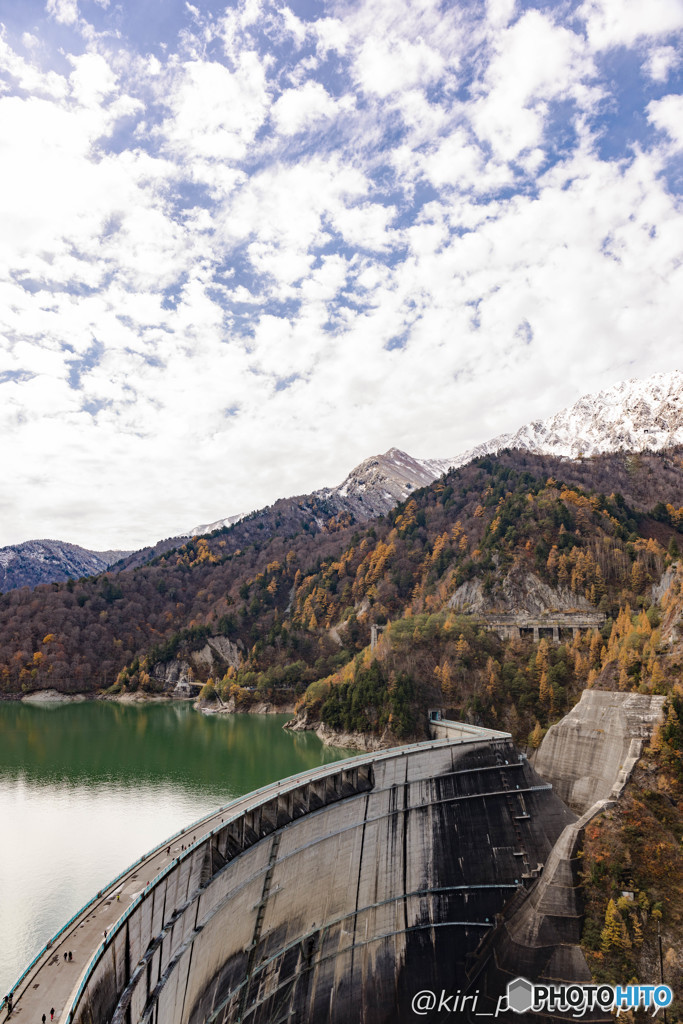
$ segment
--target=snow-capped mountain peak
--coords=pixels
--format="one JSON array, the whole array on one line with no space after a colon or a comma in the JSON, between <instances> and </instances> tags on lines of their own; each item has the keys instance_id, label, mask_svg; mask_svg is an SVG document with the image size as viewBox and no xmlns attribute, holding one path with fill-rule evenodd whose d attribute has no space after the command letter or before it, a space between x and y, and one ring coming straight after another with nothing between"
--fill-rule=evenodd
<instances>
[{"instance_id":1,"label":"snow-capped mountain peak","mask_svg":"<svg viewBox=\"0 0 683 1024\"><path fill-rule=\"evenodd\" d=\"M216 530L231 526L243 519L247 513L241 513L228 516L209 523L197 525L179 536L186 537L193 537L206 535Z\"/></svg>"},{"instance_id":2,"label":"snow-capped mountain peak","mask_svg":"<svg viewBox=\"0 0 683 1024\"><path fill-rule=\"evenodd\" d=\"M493 454L505 448L521 448L532 453L574 458L624 450L632 451L657 450L683 443L683 371L675 370L667 373L658 373L646 379L625 380L594 394L585 395L572 405L548 418L526 424L513 433L505 433L451 458L439 459L418 459L395 447L382 454L369 457L354 468L340 485L315 491L310 497L327 502L328 508L350 511L358 520L384 514L419 488L427 485L450 469L462 466L481 456ZM243 516L238 515L193 528L191 535L199 535L239 521Z\"/></svg>"},{"instance_id":3,"label":"snow-capped mountain peak","mask_svg":"<svg viewBox=\"0 0 683 1024\"><path fill-rule=\"evenodd\" d=\"M683 371L675 370L667 373L658 373L648 378L622 381L602 391L584 396L571 406L546 419L528 423L514 433L502 434L451 459L442 460L442 464L452 468L464 465L481 455L494 454L504 448L522 448L534 453L574 458L624 450L632 451L657 450L683 443Z\"/></svg>"},{"instance_id":4,"label":"snow-capped mountain peak","mask_svg":"<svg viewBox=\"0 0 683 1024\"><path fill-rule=\"evenodd\" d=\"M355 467L339 486L314 491L315 498L325 501L333 506L350 511L359 518L366 518L386 513L413 491L429 484L449 467L438 460L419 460L394 446L383 454L370 457Z\"/></svg>"},{"instance_id":5,"label":"snow-capped mountain peak","mask_svg":"<svg viewBox=\"0 0 683 1024\"><path fill-rule=\"evenodd\" d=\"M494 454L507 447L569 459L624 450L635 452L647 449L656 450L683 444L683 371L675 370L667 373L657 373L646 379L625 380L594 394L585 395L572 405L548 418L527 423L514 433L505 433L449 459L418 459L397 448L364 460L336 487L320 489L305 497L311 509L323 502L329 512L349 512L360 521L386 513L416 490L431 483L449 469L462 466L481 456ZM63 542L41 540L0 548L0 590L105 571L114 561L130 552L93 552ZM196 527L141 553L147 558L190 536L200 536L237 523L246 517L238 513ZM301 498L292 500L302 507Z\"/></svg>"}]
</instances>

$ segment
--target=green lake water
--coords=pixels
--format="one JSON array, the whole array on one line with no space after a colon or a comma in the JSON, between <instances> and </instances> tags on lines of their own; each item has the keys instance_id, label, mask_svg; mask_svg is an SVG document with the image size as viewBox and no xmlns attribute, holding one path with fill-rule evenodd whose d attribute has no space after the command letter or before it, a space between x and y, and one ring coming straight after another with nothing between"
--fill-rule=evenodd
<instances>
[{"instance_id":1,"label":"green lake water","mask_svg":"<svg viewBox=\"0 0 683 1024\"><path fill-rule=\"evenodd\" d=\"M0 997L4 995L42 946L97 890L160 841L226 802L278 779L354 754L325 746L311 733L291 733L281 729L287 715L203 716L182 703L131 706L102 702L43 706L0 702Z\"/></svg>"}]
</instances>

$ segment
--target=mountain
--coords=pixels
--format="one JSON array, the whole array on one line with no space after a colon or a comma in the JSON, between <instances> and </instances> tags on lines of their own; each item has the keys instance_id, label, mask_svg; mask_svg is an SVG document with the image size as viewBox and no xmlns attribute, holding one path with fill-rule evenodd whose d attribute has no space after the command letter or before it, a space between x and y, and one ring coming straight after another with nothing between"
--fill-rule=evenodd
<instances>
[{"instance_id":1,"label":"mountain","mask_svg":"<svg viewBox=\"0 0 683 1024\"><path fill-rule=\"evenodd\" d=\"M617 452L576 460L514 449L482 456L422 487L423 475L438 470L392 451L365 463L338 488L280 502L206 536L193 537L133 568L0 595L0 700L38 691L175 694L201 688L201 706L229 711L290 706L297 699L295 727L316 730L337 743L379 746L425 737L428 708L442 708L446 716L511 732L517 743L537 748L547 727L573 706L587 687L666 696L666 716L632 778L633 789L602 819L586 828L583 888L587 911L583 940L600 984L653 976L661 930L668 979L678 976L683 914L679 890L683 791L683 446L658 452ZM392 501L391 480L409 495L381 517L359 523L345 501L364 506L371 489ZM518 620L512 634L500 626L514 617Z\"/></svg>"},{"instance_id":2,"label":"mountain","mask_svg":"<svg viewBox=\"0 0 683 1024\"><path fill-rule=\"evenodd\" d=\"M247 514L238 514L195 526L189 531L132 553L113 568L118 572L139 567L182 546L191 537L205 536L239 526L239 536L243 543L261 540L277 532L294 532L302 528L329 532L332 518L338 526L360 523L387 513L414 491L429 484L448 469L448 461L416 459L395 447L383 454L370 457L354 468L339 486L317 490L309 494L279 499L271 505Z\"/></svg>"},{"instance_id":3,"label":"mountain","mask_svg":"<svg viewBox=\"0 0 683 1024\"><path fill-rule=\"evenodd\" d=\"M449 467L448 461L416 459L397 448L391 448L385 454L373 456L363 461L350 472L340 486L316 490L313 495L322 501L331 502L341 511L348 511L359 519L373 518L386 513L413 491L429 484L444 473Z\"/></svg>"},{"instance_id":4,"label":"mountain","mask_svg":"<svg viewBox=\"0 0 683 1024\"><path fill-rule=\"evenodd\" d=\"M394 447L383 454L371 456L352 469L343 482L335 487L319 489L306 496L299 496L281 501L291 501L299 504L310 503L312 507L324 505L326 510L340 514L346 513L361 521L384 514L409 495L411 491L427 485L448 469L451 464L446 460L423 460L417 459ZM219 519L213 522L195 526L181 537L202 536L233 525L247 518L247 514L243 513ZM250 516L260 515L259 510Z\"/></svg>"},{"instance_id":5,"label":"mountain","mask_svg":"<svg viewBox=\"0 0 683 1024\"><path fill-rule=\"evenodd\" d=\"M34 587L39 584L83 577L103 572L114 562L131 553L117 550L95 551L85 549L77 545L53 540L32 540L0 548L0 592L25 586Z\"/></svg>"},{"instance_id":6,"label":"mountain","mask_svg":"<svg viewBox=\"0 0 683 1024\"><path fill-rule=\"evenodd\" d=\"M522 592L546 603L549 586L556 608L592 606L615 619L621 607L639 608L666 565L683 547L681 448L672 452L604 455L588 460L570 460L511 451L481 458L419 489L381 518L361 522L336 510L337 495L283 500L207 537L194 537L140 565L38 588L28 601L25 592L10 590L0 597L0 694L47 687L83 692L113 685L145 689L166 688L166 666L179 668L216 637L225 637L243 653L238 676L224 681L228 693L234 680L240 693L285 694L330 675L368 647L371 624L404 622L421 614L490 606L502 611ZM194 674L199 681L223 679L229 669L213 666L210 650ZM534 699L522 716L521 731L530 729L539 713ZM460 713L481 715L488 704L474 705L464 695ZM431 663L414 677L419 687L436 678ZM394 670L412 674L410 650ZM554 704L559 712L567 684L558 682ZM493 647L488 655L503 665L507 655Z\"/></svg>"},{"instance_id":7,"label":"mountain","mask_svg":"<svg viewBox=\"0 0 683 1024\"><path fill-rule=\"evenodd\" d=\"M506 448L514 448L536 453L572 459L619 451L659 450L683 444L683 371L676 370L666 373L658 373L644 380L632 379L620 382L600 392L584 396L571 406L544 420L533 421L513 433L502 434L451 459L444 461L450 469L465 465L475 458L496 453Z\"/></svg>"},{"instance_id":8,"label":"mountain","mask_svg":"<svg viewBox=\"0 0 683 1024\"><path fill-rule=\"evenodd\" d=\"M240 513L223 518L210 523L202 524L193 527L182 535L183 537L201 536L233 525L245 518L246 513Z\"/></svg>"},{"instance_id":9,"label":"mountain","mask_svg":"<svg viewBox=\"0 0 683 1024\"><path fill-rule=\"evenodd\" d=\"M569 459L621 451L660 450L683 443L683 372L678 370L649 377L624 381L600 392L584 396L573 405L544 420L531 422L514 433L505 433L449 459L418 459L395 447L367 459L354 468L339 486L317 490L308 495L282 499L263 509L247 514L235 514L204 524L135 552L95 552L54 541L31 541L0 550L0 591L101 572L116 562L116 571L138 567L184 544L189 537L206 535L245 523L244 535L253 538L255 531L274 532L287 523L289 529L299 529L306 519L319 528L333 516L341 523L361 522L384 515L415 491L432 483L450 469L466 466L475 459L511 449Z\"/></svg>"},{"instance_id":10,"label":"mountain","mask_svg":"<svg viewBox=\"0 0 683 1024\"><path fill-rule=\"evenodd\" d=\"M480 457L493 454L507 448L571 459L621 451L660 450L683 443L683 371L676 370L668 373L658 373L644 380L634 379L620 382L605 390L584 396L571 406L544 420L532 421L513 433L505 433L453 457L440 459L418 459L395 447L380 455L371 456L354 468L339 486L315 490L306 500L321 503L338 514L350 514L359 521L385 514L413 491L431 483L450 469L461 467ZM193 528L189 535L201 535L245 519L244 515L234 515Z\"/></svg>"}]
</instances>

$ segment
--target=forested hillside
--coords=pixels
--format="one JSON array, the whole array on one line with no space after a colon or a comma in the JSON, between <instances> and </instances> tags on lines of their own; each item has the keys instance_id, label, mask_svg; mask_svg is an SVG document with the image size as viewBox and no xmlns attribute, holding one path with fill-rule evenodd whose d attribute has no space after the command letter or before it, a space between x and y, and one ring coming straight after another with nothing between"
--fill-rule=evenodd
<instances>
[{"instance_id":1,"label":"forested hillside","mask_svg":"<svg viewBox=\"0 0 683 1024\"><path fill-rule=\"evenodd\" d=\"M210 537L196 538L136 569L12 592L0 598L0 686L6 696L48 687L66 691L162 689L157 668L202 647L209 636L225 636L239 646L241 664L209 682L221 696L243 706L255 700L301 699L301 717L347 731L389 732L399 738L422 734L427 706L434 701L462 717L511 729L517 739L537 741L549 721L563 712L596 677L620 687L664 687L658 611L650 591L683 546L681 451L633 456L614 455L573 462L515 452L484 458L445 476L377 520L355 524L320 505L284 501ZM602 631L585 632L563 645L501 640L478 615L463 614L467 596L478 595L478 607L502 608L517 579L542 581L564 605L598 609L607 617ZM374 653L369 651L370 624L388 624ZM618 659L619 644L628 643L629 660ZM206 682L212 669L194 671L199 682Z\"/></svg>"}]
</instances>

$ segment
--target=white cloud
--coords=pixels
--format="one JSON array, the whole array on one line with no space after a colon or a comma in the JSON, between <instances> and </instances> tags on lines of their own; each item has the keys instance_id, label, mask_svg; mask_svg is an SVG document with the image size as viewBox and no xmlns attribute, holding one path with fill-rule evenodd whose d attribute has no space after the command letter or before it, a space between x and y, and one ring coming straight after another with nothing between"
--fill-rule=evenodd
<instances>
[{"instance_id":1,"label":"white cloud","mask_svg":"<svg viewBox=\"0 0 683 1024\"><path fill-rule=\"evenodd\" d=\"M0 24L0 71L8 74L16 81L19 88L30 93L50 96L56 98L63 97L67 91L67 83L64 77L52 71L44 73L36 66L23 58L9 46L3 26ZM34 37L25 32L21 42L28 48L35 48Z\"/></svg>"},{"instance_id":2,"label":"white cloud","mask_svg":"<svg viewBox=\"0 0 683 1024\"><path fill-rule=\"evenodd\" d=\"M347 101L340 104L336 103L321 83L309 80L298 88L285 90L272 107L271 114L280 133L286 135L293 135L310 127L314 127L319 121L333 118L339 109L348 109L351 103Z\"/></svg>"},{"instance_id":3,"label":"white cloud","mask_svg":"<svg viewBox=\"0 0 683 1024\"><path fill-rule=\"evenodd\" d=\"M659 46L651 48L647 61L643 64L643 68L653 81L660 82L665 82L668 78L671 72L679 65L681 60L679 51L674 46Z\"/></svg>"},{"instance_id":4,"label":"white cloud","mask_svg":"<svg viewBox=\"0 0 683 1024\"><path fill-rule=\"evenodd\" d=\"M221 63L202 60L194 60L185 64L180 74L172 73L163 84L169 89L166 100L171 114L156 131L169 151L187 158L233 162L242 159L267 113L267 95L264 68L255 53L247 51L241 54L237 68L232 72Z\"/></svg>"},{"instance_id":5,"label":"white cloud","mask_svg":"<svg viewBox=\"0 0 683 1024\"><path fill-rule=\"evenodd\" d=\"M74 69L70 76L70 82L74 98L82 105L88 107L96 107L100 105L104 98L111 95L115 90L117 78L105 59L101 55L93 53L86 53L76 57L69 57Z\"/></svg>"},{"instance_id":6,"label":"white cloud","mask_svg":"<svg viewBox=\"0 0 683 1024\"><path fill-rule=\"evenodd\" d=\"M425 158L422 164L423 171L431 182L438 187L446 185L456 186L461 190L466 191L482 181L482 175L486 174L485 157L481 149L471 141L463 131L456 131L439 141L438 146Z\"/></svg>"},{"instance_id":7,"label":"white cloud","mask_svg":"<svg viewBox=\"0 0 683 1024\"><path fill-rule=\"evenodd\" d=\"M71 25L78 21L79 13L78 4L78 0L47 0L46 7L46 11L59 22L65 25Z\"/></svg>"},{"instance_id":8,"label":"white cloud","mask_svg":"<svg viewBox=\"0 0 683 1024\"><path fill-rule=\"evenodd\" d=\"M307 35L307 26L301 19L297 17L289 7L283 6L279 12L283 21L286 32L294 39L295 43L301 46L305 40Z\"/></svg>"},{"instance_id":9,"label":"white cloud","mask_svg":"<svg viewBox=\"0 0 683 1024\"><path fill-rule=\"evenodd\" d=\"M7 33L0 35L0 158L5 186L0 194L0 373L0 421L16 512L5 517L5 542L52 534L100 547L150 542L185 526L340 480L355 461L395 444L421 455L447 455L564 405L588 388L669 365L678 353L683 286L678 258L682 216L667 188L674 143L680 142L681 98L673 94L641 105L642 141L609 159L599 146L622 111L600 48L637 42L636 58L654 82L667 81L676 48L662 31L674 22L670 0L653 0L651 19L626 2L586 2L577 21L560 6L519 12L512 0L491 0L485 5L443 5L434 0L364 0L312 22L266 0L240 2L213 17L198 2L179 39L136 55L133 40L98 35L72 0L50 0L64 52L50 61L49 36L29 22L20 57Z\"/></svg>"},{"instance_id":10,"label":"white cloud","mask_svg":"<svg viewBox=\"0 0 683 1024\"><path fill-rule=\"evenodd\" d=\"M515 12L516 0L487 0L486 8L488 21L493 26L498 28L507 26L511 20Z\"/></svg>"},{"instance_id":11,"label":"white cloud","mask_svg":"<svg viewBox=\"0 0 683 1024\"><path fill-rule=\"evenodd\" d=\"M381 39L376 36L367 40L362 46L356 60L356 68L361 89L384 98L395 92L417 84L426 85L435 80L443 69L444 63L442 55L419 38L415 43L403 38Z\"/></svg>"},{"instance_id":12,"label":"white cloud","mask_svg":"<svg viewBox=\"0 0 683 1024\"><path fill-rule=\"evenodd\" d=\"M271 274L278 284L291 284L301 277L314 258L312 249L330 238L325 220L342 232L355 230L364 213L354 214L352 205L367 192L366 178L353 168L341 166L337 160L317 157L291 166L278 165L254 175L226 205L215 226L217 235L230 250L243 239L250 239L249 252L257 271Z\"/></svg>"},{"instance_id":13,"label":"white cloud","mask_svg":"<svg viewBox=\"0 0 683 1024\"><path fill-rule=\"evenodd\" d=\"M659 100L650 102L647 107L648 119L659 129L666 132L677 146L683 146L683 96L670 94Z\"/></svg>"},{"instance_id":14,"label":"white cloud","mask_svg":"<svg viewBox=\"0 0 683 1024\"><path fill-rule=\"evenodd\" d=\"M535 149L543 139L549 102L558 97L575 99L581 106L592 104L596 94L589 84L593 71L592 61L584 54L580 37L565 27L557 26L547 17L535 10L529 10L509 28L497 34L495 41L495 55L489 64L472 117L478 136L492 145L496 153L504 160L513 160L525 151Z\"/></svg>"},{"instance_id":15,"label":"white cloud","mask_svg":"<svg viewBox=\"0 0 683 1024\"><path fill-rule=\"evenodd\" d=\"M317 38L317 48L320 55L325 56L331 51L341 54L345 53L349 44L350 32L345 22L339 19L327 17L317 19L313 24L312 31Z\"/></svg>"},{"instance_id":16,"label":"white cloud","mask_svg":"<svg viewBox=\"0 0 683 1024\"><path fill-rule=\"evenodd\" d=\"M577 11L577 16L585 21L589 42L592 48L596 50L608 49L620 45L631 46L640 38L644 36L656 37L681 29L683 25L683 3L679 0L648 0L647 4L639 0L586 0Z\"/></svg>"}]
</instances>

